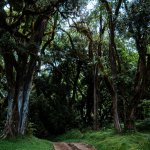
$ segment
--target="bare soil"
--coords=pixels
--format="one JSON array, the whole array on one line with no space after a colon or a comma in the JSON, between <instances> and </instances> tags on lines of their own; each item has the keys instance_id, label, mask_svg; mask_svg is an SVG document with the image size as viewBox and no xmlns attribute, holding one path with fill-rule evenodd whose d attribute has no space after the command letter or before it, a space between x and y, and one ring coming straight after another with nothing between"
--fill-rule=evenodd
<instances>
[{"instance_id":1,"label":"bare soil","mask_svg":"<svg viewBox=\"0 0 150 150\"><path fill-rule=\"evenodd\" d=\"M54 145L54 149L57 150L97 150L92 146L87 144L81 143L69 143L61 142L57 142L52 145Z\"/></svg>"}]
</instances>

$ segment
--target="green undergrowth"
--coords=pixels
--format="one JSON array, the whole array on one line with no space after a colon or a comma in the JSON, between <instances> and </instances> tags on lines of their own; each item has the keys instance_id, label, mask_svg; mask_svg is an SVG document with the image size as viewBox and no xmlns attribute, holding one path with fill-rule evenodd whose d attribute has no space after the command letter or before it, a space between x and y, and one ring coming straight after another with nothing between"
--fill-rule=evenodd
<instances>
[{"instance_id":1,"label":"green undergrowth","mask_svg":"<svg viewBox=\"0 0 150 150\"><path fill-rule=\"evenodd\" d=\"M56 139L57 141L76 142L81 142L93 145L98 150L150 150L150 134L148 133L142 133L136 132L136 133L120 135L115 133L112 129L107 129L105 130L95 131L91 131L81 132L78 130L73 130L65 134L60 136Z\"/></svg>"},{"instance_id":2,"label":"green undergrowth","mask_svg":"<svg viewBox=\"0 0 150 150\"><path fill-rule=\"evenodd\" d=\"M51 142L44 140L39 139L34 137L25 137L23 138L18 138L6 140L0 140L0 150L53 150L53 147Z\"/></svg>"}]
</instances>

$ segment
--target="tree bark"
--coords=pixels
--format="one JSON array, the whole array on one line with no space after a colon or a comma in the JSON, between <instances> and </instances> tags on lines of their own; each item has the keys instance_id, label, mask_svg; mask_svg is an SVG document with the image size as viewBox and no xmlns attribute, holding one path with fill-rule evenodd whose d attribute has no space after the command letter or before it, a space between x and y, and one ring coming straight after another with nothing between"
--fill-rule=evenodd
<instances>
[{"instance_id":1,"label":"tree bark","mask_svg":"<svg viewBox=\"0 0 150 150\"><path fill-rule=\"evenodd\" d=\"M75 102L75 98L77 90L77 85L80 74L81 70L82 62L80 61L78 61L77 64L76 74L73 85L73 91L72 98L72 102L71 103L74 103ZM72 104L70 105L72 108Z\"/></svg>"},{"instance_id":2,"label":"tree bark","mask_svg":"<svg viewBox=\"0 0 150 150\"><path fill-rule=\"evenodd\" d=\"M20 114L21 118L20 119L19 133L22 135L24 135L26 131L27 121L28 116L28 112L29 98L31 90L32 84L32 77L31 80L30 80L25 84L23 94L23 99L22 108Z\"/></svg>"},{"instance_id":3,"label":"tree bark","mask_svg":"<svg viewBox=\"0 0 150 150\"><path fill-rule=\"evenodd\" d=\"M107 0L101 0L104 4L108 14L109 28L109 55L110 67L112 76L112 80L111 85L113 90L112 95L113 112L114 125L117 132L121 132L121 128L118 113L118 105L117 107L118 101L118 94L117 89L118 91L117 82L117 72L121 70L120 63L116 48L115 39L115 32L116 20L118 16L119 11L122 1L123 0L119 0L116 7L115 12L115 14L113 14L112 9L109 4Z\"/></svg>"},{"instance_id":4,"label":"tree bark","mask_svg":"<svg viewBox=\"0 0 150 150\"><path fill-rule=\"evenodd\" d=\"M93 87L94 85L93 89L94 89L93 93L94 105L94 121L93 126L94 130L97 130L98 128L98 104L97 89L97 84L98 80L97 82L98 74L98 68L96 63L93 67L93 76L94 80L93 78L94 82Z\"/></svg>"},{"instance_id":5,"label":"tree bark","mask_svg":"<svg viewBox=\"0 0 150 150\"><path fill-rule=\"evenodd\" d=\"M9 48L6 52L6 47L2 47L2 55L4 59L6 75L7 79L8 91L8 104L7 119L5 124L4 133L4 137L20 135L24 135L26 134L26 130L28 114L29 98L31 90L32 84L32 80L36 64L38 54L44 33L47 23L48 18L43 16L39 16L36 21L35 24L33 32L30 38L30 40L28 43L26 40L22 39L24 42L19 44L23 44L24 47L26 47L26 52L19 51L19 50L15 53ZM18 59L16 59L15 55L17 55Z\"/></svg>"},{"instance_id":6,"label":"tree bark","mask_svg":"<svg viewBox=\"0 0 150 150\"><path fill-rule=\"evenodd\" d=\"M92 121L92 116L91 116L93 105L93 75L92 77L90 73L88 76L88 86L87 90L86 105L86 115L85 116L86 122L88 125L92 125L93 124Z\"/></svg>"},{"instance_id":7,"label":"tree bark","mask_svg":"<svg viewBox=\"0 0 150 150\"><path fill-rule=\"evenodd\" d=\"M126 130L134 130L136 129L135 124L135 114L138 104L139 104L145 89L146 85L146 77L148 70L148 59L146 59L146 46L144 42L145 41L138 38L136 41L137 48L139 55L139 59L137 69L137 71L134 83L135 85L134 84L133 96L130 100L129 105L127 111L127 117L124 125Z\"/></svg>"},{"instance_id":8,"label":"tree bark","mask_svg":"<svg viewBox=\"0 0 150 150\"><path fill-rule=\"evenodd\" d=\"M22 78L22 81L21 80L17 80L16 79L15 84L19 86L14 86L9 90L8 97L8 105L7 114L7 118L5 126L5 128L4 132L5 136L14 136L18 134L20 135L24 135L26 130L27 121L28 107L29 101L29 97L31 90L33 71L35 70L29 71L32 72L32 74L27 74L31 77L27 80L27 78L24 82L23 80L26 78ZM19 82L22 84L17 84Z\"/></svg>"}]
</instances>

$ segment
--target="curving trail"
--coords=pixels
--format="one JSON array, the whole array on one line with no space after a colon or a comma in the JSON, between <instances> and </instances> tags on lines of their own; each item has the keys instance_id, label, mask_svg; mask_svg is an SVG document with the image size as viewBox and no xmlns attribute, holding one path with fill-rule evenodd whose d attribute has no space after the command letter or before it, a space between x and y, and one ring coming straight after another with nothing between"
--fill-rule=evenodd
<instances>
[{"instance_id":1,"label":"curving trail","mask_svg":"<svg viewBox=\"0 0 150 150\"><path fill-rule=\"evenodd\" d=\"M54 150L97 150L92 146L87 144L81 143L69 143L61 142L57 142L53 144L54 146Z\"/></svg>"}]
</instances>

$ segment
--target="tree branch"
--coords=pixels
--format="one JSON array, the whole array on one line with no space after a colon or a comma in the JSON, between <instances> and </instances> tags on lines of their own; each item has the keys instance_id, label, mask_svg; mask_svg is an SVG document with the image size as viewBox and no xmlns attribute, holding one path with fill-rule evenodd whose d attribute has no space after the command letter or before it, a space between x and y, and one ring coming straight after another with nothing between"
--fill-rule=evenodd
<instances>
[{"instance_id":1,"label":"tree branch","mask_svg":"<svg viewBox=\"0 0 150 150\"><path fill-rule=\"evenodd\" d=\"M112 15L112 10L107 0L101 0L102 3L105 4L106 9L109 15Z\"/></svg>"},{"instance_id":2,"label":"tree branch","mask_svg":"<svg viewBox=\"0 0 150 150\"><path fill-rule=\"evenodd\" d=\"M116 18L118 17L120 6L121 8L122 0L119 0L117 6L115 10L115 14Z\"/></svg>"},{"instance_id":3,"label":"tree branch","mask_svg":"<svg viewBox=\"0 0 150 150\"><path fill-rule=\"evenodd\" d=\"M61 28L58 28L61 30L66 33L69 38L71 45L73 50L75 50L75 45L74 44L71 36L68 32Z\"/></svg>"}]
</instances>

